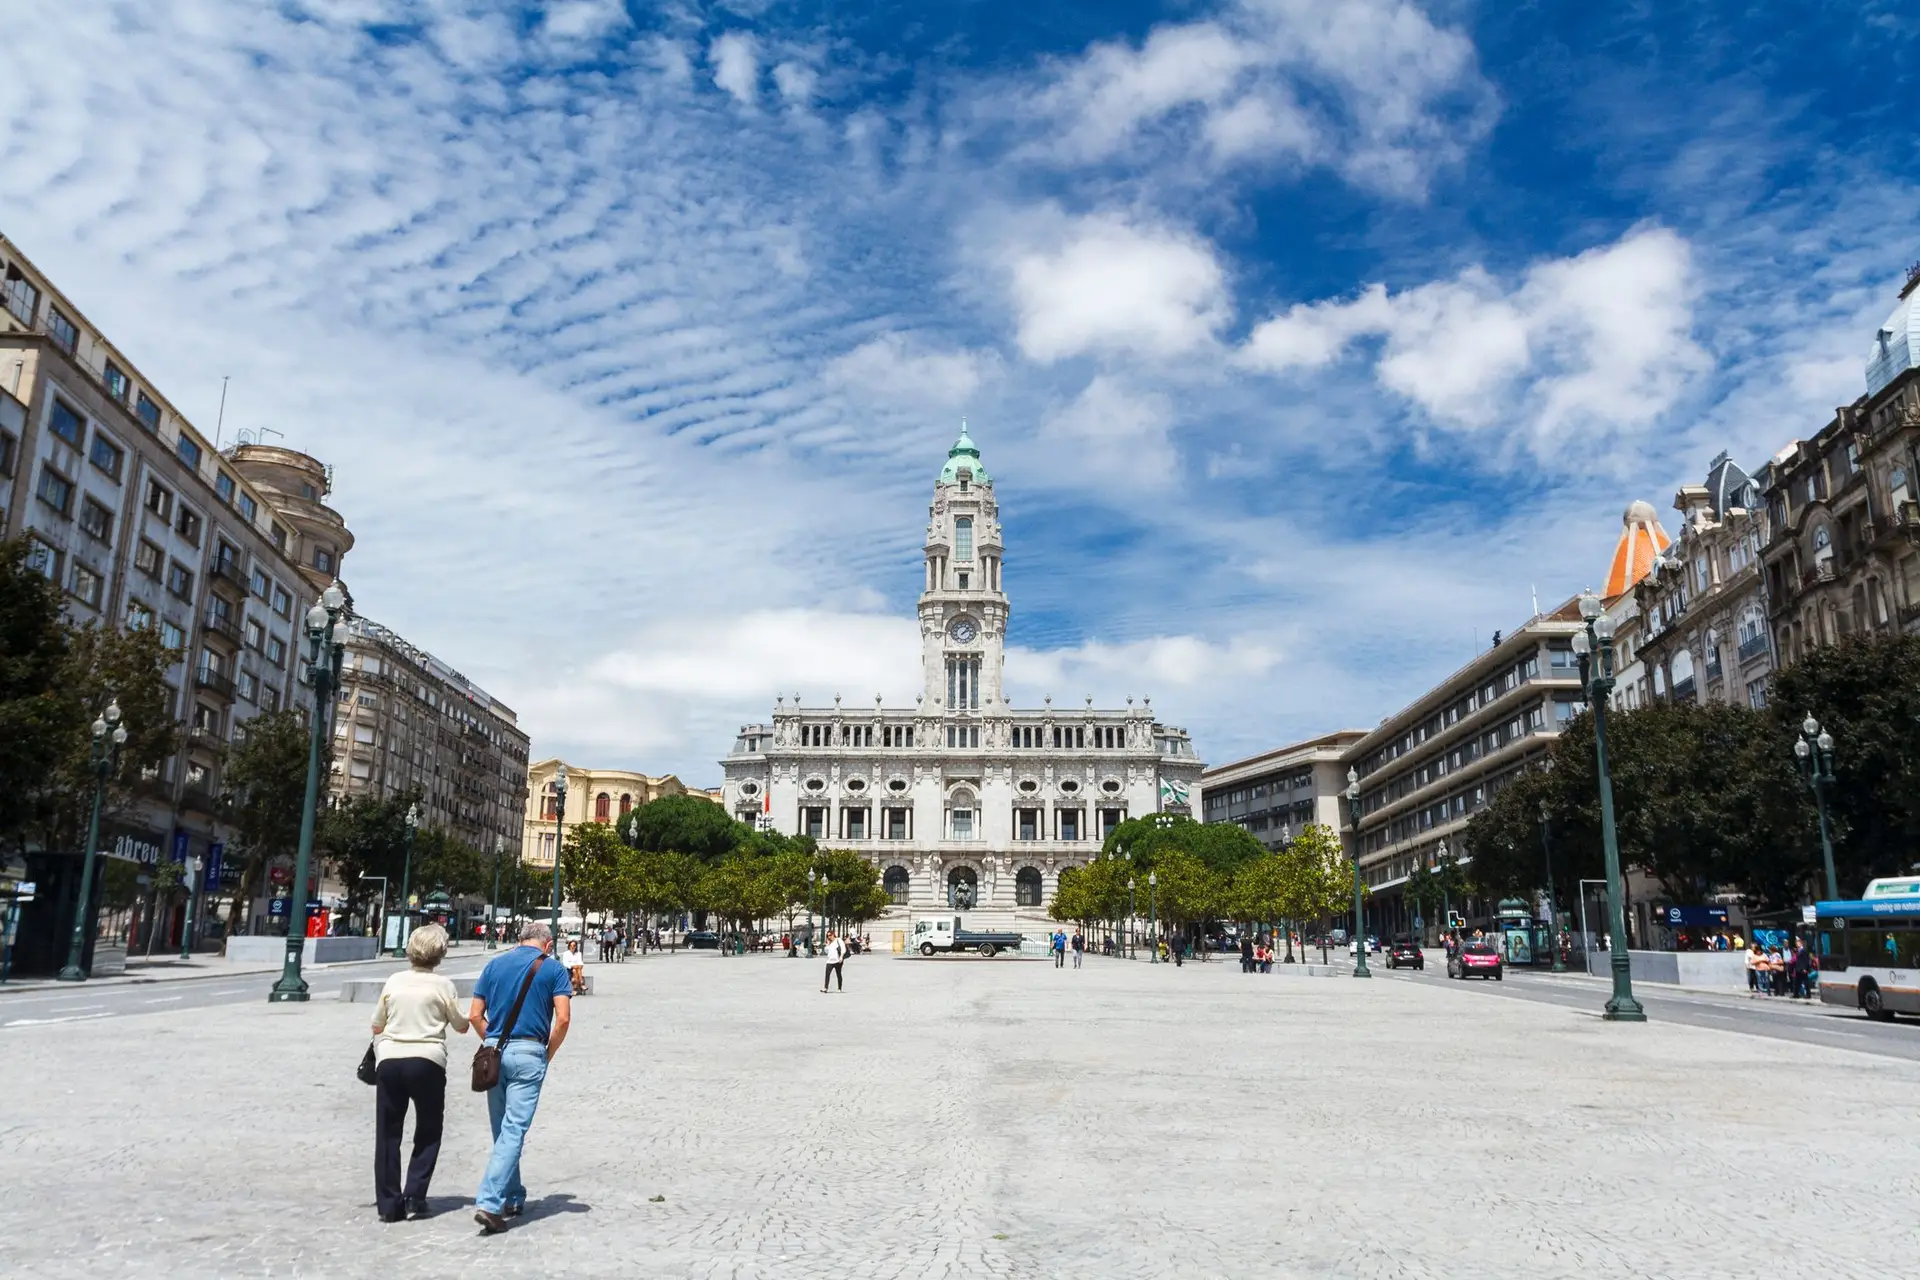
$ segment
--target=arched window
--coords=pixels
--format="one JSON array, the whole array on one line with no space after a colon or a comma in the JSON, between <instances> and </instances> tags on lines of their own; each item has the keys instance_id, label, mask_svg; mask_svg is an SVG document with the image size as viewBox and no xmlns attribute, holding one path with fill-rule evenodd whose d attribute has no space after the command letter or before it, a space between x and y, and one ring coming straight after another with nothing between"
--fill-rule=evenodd
<instances>
[{"instance_id":1,"label":"arched window","mask_svg":"<svg viewBox=\"0 0 1920 1280\"><path fill-rule=\"evenodd\" d=\"M1016 906L1040 906L1042 900L1043 884L1041 872L1034 867L1024 867L1016 875Z\"/></svg>"},{"instance_id":2,"label":"arched window","mask_svg":"<svg viewBox=\"0 0 1920 1280\"><path fill-rule=\"evenodd\" d=\"M896 865L888 868L884 874L883 886L887 895L892 903L903 906L909 903L911 876L905 867Z\"/></svg>"},{"instance_id":3,"label":"arched window","mask_svg":"<svg viewBox=\"0 0 1920 1280\"><path fill-rule=\"evenodd\" d=\"M1693 679L1694 673L1693 659L1689 650L1682 648L1675 651L1671 663L1671 676L1673 683L1677 686Z\"/></svg>"},{"instance_id":4,"label":"arched window","mask_svg":"<svg viewBox=\"0 0 1920 1280\"><path fill-rule=\"evenodd\" d=\"M610 820L611 814L611 797L609 793L602 792L596 797L595 806L595 821L604 823Z\"/></svg>"},{"instance_id":5,"label":"arched window","mask_svg":"<svg viewBox=\"0 0 1920 1280\"><path fill-rule=\"evenodd\" d=\"M624 793L620 796L619 803L619 813L623 816L629 813L632 808L632 796L628 793Z\"/></svg>"}]
</instances>

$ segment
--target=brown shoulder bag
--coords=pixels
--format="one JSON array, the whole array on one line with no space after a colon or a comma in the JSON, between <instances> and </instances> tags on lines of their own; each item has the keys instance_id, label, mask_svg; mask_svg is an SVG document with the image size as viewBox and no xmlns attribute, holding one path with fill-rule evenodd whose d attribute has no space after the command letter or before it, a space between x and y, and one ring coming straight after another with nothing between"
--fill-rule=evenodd
<instances>
[{"instance_id":1,"label":"brown shoulder bag","mask_svg":"<svg viewBox=\"0 0 1920 1280\"><path fill-rule=\"evenodd\" d=\"M482 1027L483 1043L476 1051L472 1064L472 1089L476 1092L486 1092L499 1083L501 1069L501 1055L504 1044L511 1035L535 977L546 956L542 953L533 963L503 1025L503 1030L497 1044L487 1044L484 1040L485 1029Z\"/></svg>"}]
</instances>

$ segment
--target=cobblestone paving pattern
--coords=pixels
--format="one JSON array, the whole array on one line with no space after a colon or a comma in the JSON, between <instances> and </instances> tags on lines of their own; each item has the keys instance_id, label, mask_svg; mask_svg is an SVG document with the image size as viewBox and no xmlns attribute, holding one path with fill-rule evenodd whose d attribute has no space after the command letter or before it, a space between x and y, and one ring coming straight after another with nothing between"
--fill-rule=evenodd
<instances>
[{"instance_id":1,"label":"cobblestone paving pattern","mask_svg":"<svg viewBox=\"0 0 1920 1280\"><path fill-rule=\"evenodd\" d=\"M1911 1105L1920 1065L1676 1025L1608 1026L1591 1015L1448 987L1241 975L1232 964L1167 969L1091 958L1083 971L996 962L854 958L844 994L821 996L813 962L699 955L596 967L600 993L578 1002L574 1033L551 1071L526 1156L529 1216L503 1237L478 1237L470 1205L487 1150L484 1099L463 1086L472 1038L458 1045L431 1221L381 1225L371 1209L372 1093L351 1075L365 1043L366 1006L253 1004L16 1029L0 1057L0 1176L10 1200L0 1274L37 1276L404 1277L460 1274L699 1277L1457 1277L1911 1276L1920 1248L1920 1121Z\"/></svg>"}]
</instances>

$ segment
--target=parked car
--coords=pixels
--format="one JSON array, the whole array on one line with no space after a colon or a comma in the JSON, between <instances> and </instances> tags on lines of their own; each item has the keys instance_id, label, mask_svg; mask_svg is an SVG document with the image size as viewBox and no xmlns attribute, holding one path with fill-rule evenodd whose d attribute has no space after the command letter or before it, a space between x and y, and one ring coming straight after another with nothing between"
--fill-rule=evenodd
<instances>
[{"instance_id":1,"label":"parked car","mask_svg":"<svg viewBox=\"0 0 1920 1280\"><path fill-rule=\"evenodd\" d=\"M1491 978L1497 981L1503 980L1503 961L1498 949L1489 943L1476 942L1467 944L1448 960L1448 977L1463 979L1467 977Z\"/></svg>"},{"instance_id":2,"label":"parked car","mask_svg":"<svg viewBox=\"0 0 1920 1280\"><path fill-rule=\"evenodd\" d=\"M1386 968L1391 969L1410 967L1419 971L1424 971L1424 954L1422 949L1413 942L1402 940L1393 943L1386 957Z\"/></svg>"},{"instance_id":3,"label":"parked car","mask_svg":"<svg viewBox=\"0 0 1920 1280\"><path fill-rule=\"evenodd\" d=\"M719 935L715 932L710 930L699 930L686 934L686 944L689 949L711 949L718 950L720 943Z\"/></svg>"}]
</instances>

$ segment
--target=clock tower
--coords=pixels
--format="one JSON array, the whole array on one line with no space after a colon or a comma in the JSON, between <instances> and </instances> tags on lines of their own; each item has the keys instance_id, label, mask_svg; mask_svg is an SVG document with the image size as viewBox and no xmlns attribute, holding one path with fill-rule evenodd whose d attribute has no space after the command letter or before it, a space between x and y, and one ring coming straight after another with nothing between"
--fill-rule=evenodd
<instances>
[{"instance_id":1,"label":"clock tower","mask_svg":"<svg viewBox=\"0 0 1920 1280\"><path fill-rule=\"evenodd\" d=\"M923 641L924 688L923 713L944 716L1000 713L1004 710L1002 691L1003 647L1009 608L1001 583L1002 547L994 487L964 426L935 483L925 544L925 584L918 605Z\"/></svg>"}]
</instances>

